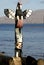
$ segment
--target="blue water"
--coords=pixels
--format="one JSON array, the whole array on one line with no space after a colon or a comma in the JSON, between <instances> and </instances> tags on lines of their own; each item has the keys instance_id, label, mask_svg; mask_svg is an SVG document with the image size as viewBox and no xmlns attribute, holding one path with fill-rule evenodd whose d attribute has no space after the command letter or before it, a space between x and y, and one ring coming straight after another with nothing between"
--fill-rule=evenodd
<instances>
[{"instance_id":1,"label":"blue water","mask_svg":"<svg viewBox=\"0 0 44 65\"><path fill-rule=\"evenodd\" d=\"M40 58L44 58L44 24L24 24L23 29L22 27L23 37L23 51L22 55L25 56L29 55L35 57L36 59ZM14 35L15 31L15 25L13 24L0 24L0 52L5 52L5 55L12 56L14 56L15 50L14 52L15 46L15 33Z\"/></svg>"}]
</instances>

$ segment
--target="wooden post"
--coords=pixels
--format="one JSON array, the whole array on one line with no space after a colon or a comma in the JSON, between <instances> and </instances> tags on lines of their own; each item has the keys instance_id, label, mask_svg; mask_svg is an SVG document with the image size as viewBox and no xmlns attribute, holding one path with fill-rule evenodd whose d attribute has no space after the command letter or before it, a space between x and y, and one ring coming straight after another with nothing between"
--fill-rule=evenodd
<instances>
[{"instance_id":1,"label":"wooden post","mask_svg":"<svg viewBox=\"0 0 44 65\"><path fill-rule=\"evenodd\" d=\"M22 33L20 28L16 28L15 31L15 57L21 57L22 55L22 43L23 45L22 40Z\"/></svg>"},{"instance_id":2,"label":"wooden post","mask_svg":"<svg viewBox=\"0 0 44 65\"><path fill-rule=\"evenodd\" d=\"M15 15L15 57L21 57L22 55L22 31L21 31L23 24L23 14L21 9L19 8L22 8L22 4L19 2L18 2Z\"/></svg>"}]
</instances>

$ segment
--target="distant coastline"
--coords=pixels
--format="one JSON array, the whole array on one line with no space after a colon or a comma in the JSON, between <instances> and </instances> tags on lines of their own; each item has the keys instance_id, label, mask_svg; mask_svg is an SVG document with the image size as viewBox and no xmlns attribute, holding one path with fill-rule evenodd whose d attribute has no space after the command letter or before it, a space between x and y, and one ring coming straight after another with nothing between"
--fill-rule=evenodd
<instances>
[{"instance_id":1,"label":"distant coastline","mask_svg":"<svg viewBox=\"0 0 44 65\"><path fill-rule=\"evenodd\" d=\"M32 12L32 15L28 18L24 20L24 23L35 24L43 24L44 22L44 9L40 9L42 10L37 10ZM5 16L1 17L0 18L0 24L15 24L15 20L10 19Z\"/></svg>"}]
</instances>

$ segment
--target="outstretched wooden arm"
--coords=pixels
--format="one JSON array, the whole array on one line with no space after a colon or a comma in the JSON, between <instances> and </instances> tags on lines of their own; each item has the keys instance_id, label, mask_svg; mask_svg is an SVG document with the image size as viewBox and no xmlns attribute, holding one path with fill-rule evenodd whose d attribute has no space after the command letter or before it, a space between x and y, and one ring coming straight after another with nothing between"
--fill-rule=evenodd
<instances>
[{"instance_id":1,"label":"outstretched wooden arm","mask_svg":"<svg viewBox=\"0 0 44 65\"><path fill-rule=\"evenodd\" d=\"M25 19L29 17L32 13L32 10L24 10L23 13L23 18Z\"/></svg>"},{"instance_id":2,"label":"outstretched wooden arm","mask_svg":"<svg viewBox=\"0 0 44 65\"><path fill-rule=\"evenodd\" d=\"M15 12L13 10L9 9L4 9L4 13L8 18L15 19ZM23 11L23 19L25 19L29 17L32 13L32 10L27 10L27 9Z\"/></svg>"},{"instance_id":3,"label":"outstretched wooden arm","mask_svg":"<svg viewBox=\"0 0 44 65\"><path fill-rule=\"evenodd\" d=\"M13 10L9 9L4 9L4 13L8 18L15 19L15 12Z\"/></svg>"}]
</instances>

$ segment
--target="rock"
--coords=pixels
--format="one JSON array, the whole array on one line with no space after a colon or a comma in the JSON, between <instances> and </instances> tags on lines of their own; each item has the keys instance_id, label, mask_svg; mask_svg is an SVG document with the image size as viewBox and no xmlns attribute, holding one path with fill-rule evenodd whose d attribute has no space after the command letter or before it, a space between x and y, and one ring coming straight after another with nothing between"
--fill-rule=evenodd
<instances>
[{"instance_id":1,"label":"rock","mask_svg":"<svg viewBox=\"0 0 44 65\"><path fill-rule=\"evenodd\" d=\"M13 56L14 64L17 65L22 65L22 62L20 57L16 57L14 58Z\"/></svg>"},{"instance_id":2,"label":"rock","mask_svg":"<svg viewBox=\"0 0 44 65\"><path fill-rule=\"evenodd\" d=\"M0 64L3 65L9 65L10 59L12 60L13 58L5 55L2 53L0 53Z\"/></svg>"},{"instance_id":3,"label":"rock","mask_svg":"<svg viewBox=\"0 0 44 65\"><path fill-rule=\"evenodd\" d=\"M10 60L9 65L22 65L22 62L20 57L13 57L13 60Z\"/></svg>"},{"instance_id":4,"label":"rock","mask_svg":"<svg viewBox=\"0 0 44 65\"><path fill-rule=\"evenodd\" d=\"M16 58L17 57L11 57L7 56L2 53L0 53L0 64L3 65L22 65L22 62L20 57Z\"/></svg>"},{"instance_id":5,"label":"rock","mask_svg":"<svg viewBox=\"0 0 44 65\"><path fill-rule=\"evenodd\" d=\"M43 59L39 59L37 63L37 65L44 65L44 60Z\"/></svg>"},{"instance_id":6,"label":"rock","mask_svg":"<svg viewBox=\"0 0 44 65\"><path fill-rule=\"evenodd\" d=\"M39 59L37 60L33 57L29 56L20 58L21 57L11 57L7 56L2 53L0 53L0 65L44 65L44 60L43 59Z\"/></svg>"},{"instance_id":7,"label":"rock","mask_svg":"<svg viewBox=\"0 0 44 65\"><path fill-rule=\"evenodd\" d=\"M26 61L26 65L37 65L37 60L34 58L30 56L27 56Z\"/></svg>"}]
</instances>

